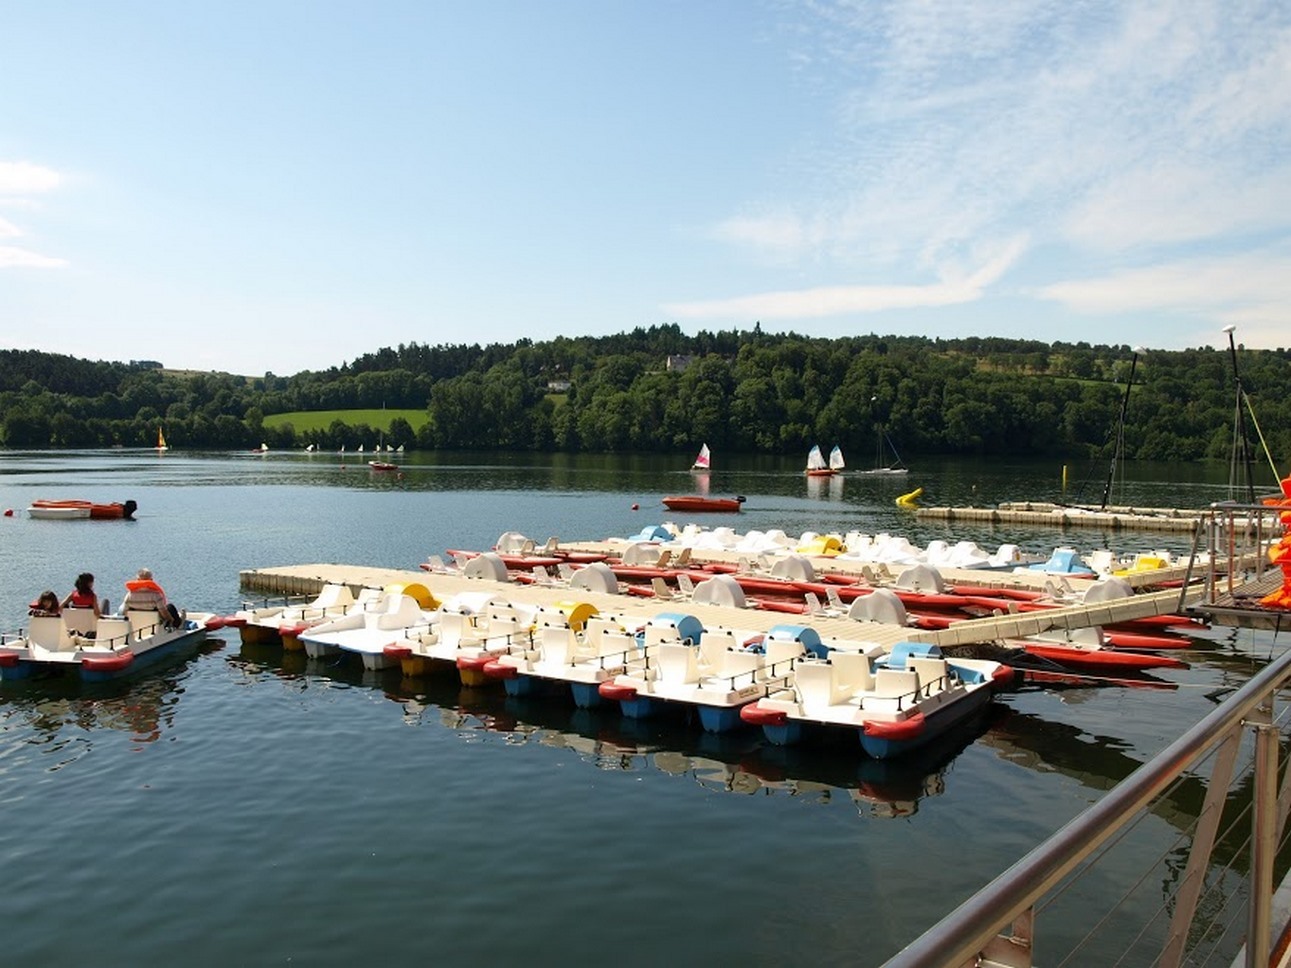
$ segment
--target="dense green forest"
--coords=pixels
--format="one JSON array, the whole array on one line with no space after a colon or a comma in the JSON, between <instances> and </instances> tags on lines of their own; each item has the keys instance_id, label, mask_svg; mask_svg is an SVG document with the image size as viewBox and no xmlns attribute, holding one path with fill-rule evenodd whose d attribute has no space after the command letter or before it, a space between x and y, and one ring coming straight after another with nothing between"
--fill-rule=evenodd
<instances>
[{"instance_id":1,"label":"dense green forest","mask_svg":"<svg viewBox=\"0 0 1291 968\"><path fill-rule=\"evenodd\" d=\"M168 370L155 363L94 362L35 351L0 350L0 442L9 447L152 446L161 425L172 448L317 447L328 450L372 441L381 429L388 443L405 447L623 452L688 452L706 440L717 452L803 453L814 443L839 444L862 466L884 427L907 456L930 454L1091 457L1107 452L1124 403L1126 457L1165 460L1228 460L1232 452L1237 393L1230 352L1207 348L1139 353L1127 402L1125 392L1135 354L1127 347L983 338L946 340L868 335L830 340L752 330L685 335L673 324L613 335L497 345L399 345L328 370L256 377ZM1245 419L1253 442L1261 431L1276 461L1291 458L1291 352L1238 350L1238 371L1251 405ZM264 425L266 414L382 407L425 409L429 418L417 431L403 418L383 429L336 420L323 430Z\"/></svg>"}]
</instances>

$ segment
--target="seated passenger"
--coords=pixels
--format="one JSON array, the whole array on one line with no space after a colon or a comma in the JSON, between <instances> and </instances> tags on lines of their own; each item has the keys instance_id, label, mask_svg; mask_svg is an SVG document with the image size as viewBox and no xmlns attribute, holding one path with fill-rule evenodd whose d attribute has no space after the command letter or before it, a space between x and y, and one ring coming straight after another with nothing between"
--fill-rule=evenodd
<instances>
[{"instance_id":1,"label":"seated passenger","mask_svg":"<svg viewBox=\"0 0 1291 968\"><path fill-rule=\"evenodd\" d=\"M168 603L164 590L153 578L151 570L147 568L140 568L135 579L126 582L127 593L122 606L123 610L134 610L157 611L162 617L167 629L183 624L178 609Z\"/></svg>"},{"instance_id":2,"label":"seated passenger","mask_svg":"<svg viewBox=\"0 0 1291 968\"><path fill-rule=\"evenodd\" d=\"M56 617L61 614L61 607L56 594L53 590L46 590L34 601L29 605L29 615L35 617L42 617L49 616Z\"/></svg>"},{"instance_id":3,"label":"seated passenger","mask_svg":"<svg viewBox=\"0 0 1291 968\"><path fill-rule=\"evenodd\" d=\"M61 603L61 608L85 608L92 609L96 618L103 616L99 600L93 588L94 582L94 575L88 572L79 574L76 580L74 589Z\"/></svg>"}]
</instances>

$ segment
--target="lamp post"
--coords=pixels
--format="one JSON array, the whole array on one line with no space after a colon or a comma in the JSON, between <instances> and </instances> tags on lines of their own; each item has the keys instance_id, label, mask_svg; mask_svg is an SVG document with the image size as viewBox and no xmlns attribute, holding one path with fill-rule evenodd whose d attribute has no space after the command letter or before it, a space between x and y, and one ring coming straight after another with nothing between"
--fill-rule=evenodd
<instances>
[{"instance_id":1,"label":"lamp post","mask_svg":"<svg viewBox=\"0 0 1291 968\"><path fill-rule=\"evenodd\" d=\"M1242 388L1234 337L1236 326L1231 323L1222 329L1227 334L1236 389L1235 418L1235 432L1233 464L1230 470L1230 489L1235 483L1236 464L1239 457L1244 469L1249 503L1254 504L1256 499L1254 490L1251 451L1248 443L1243 412L1243 403L1244 393Z\"/></svg>"},{"instance_id":2,"label":"lamp post","mask_svg":"<svg viewBox=\"0 0 1291 968\"><path fill-rule=\"evenodd\" d=\"M1143 347L1134 347L1130 371L1122 401L1118 420L1112 458L1102 497L1101 510L1106 510L1117 467L1123 457L1125 424L1129 399L1139 355L1143 351Z\"/></svg>"}]
</instances>

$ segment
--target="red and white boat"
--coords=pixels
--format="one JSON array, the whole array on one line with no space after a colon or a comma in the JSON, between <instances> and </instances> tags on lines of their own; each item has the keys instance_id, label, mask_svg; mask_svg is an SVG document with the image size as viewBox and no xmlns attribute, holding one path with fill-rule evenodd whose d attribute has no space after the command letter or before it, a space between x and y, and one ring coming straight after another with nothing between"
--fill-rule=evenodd
<instances>
[{"instance_id":1,"label":"red and white boat","mask_svg":"<svg viewBox=\"0 0 1291 968\"><path fill-rule=\"evenodd\" d=\"M30 517L40 519L60 520L71 519L132 519L138 504L132 501L104 503L85 500L60 500L36 499L27 510Z\"/></svg>"},{"instance_id":2,"label":"red and white boat","mask_svg":"<svg viewBox=\"0 0 1291 968\"><path fill-rule=\"evenodd\" d=\"M673 495L662 498L662 502L669 510L702 513L707 512L730 513L739 512L746 499L743 495L732 498L717 498L700 495Z\"/></svg>"}]
</instances>

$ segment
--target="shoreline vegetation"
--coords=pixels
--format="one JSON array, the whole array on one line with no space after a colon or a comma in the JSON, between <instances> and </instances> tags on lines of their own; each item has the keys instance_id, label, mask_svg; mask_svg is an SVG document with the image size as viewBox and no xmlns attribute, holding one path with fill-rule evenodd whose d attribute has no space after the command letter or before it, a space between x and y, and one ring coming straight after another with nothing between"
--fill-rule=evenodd
<instances>
[{"instance_id":1,"label":"shoreline vegetation","mask_svg":"<svg viewBox=\"0 0 1291 968\"><path fill-rule=\"evenodd\" d=\"M170 448L247 448L266 443L272 449L354 450L379 440L394 448L609 453L689 453L703 440L724 454L805 453L815 443L838 444L848 453L868 453L878 426L902 442L903 455L1059 456L1091 458L1111 453L1121 410L1126 411L1120 455L1127 459L1179 461L1230 460L1233 449L1237 387L1227 349L1142 350L1136 359L1130 347L990 338L936 339L872 335L829 339L748 330L686 335L671 323L619 334L487 345L399 345L323 371L256 377L166 369L160 362L96 362L36 351L0 350L0 445L11 448L149 447L162 426ZM1291 454L1291 350L1242 350L1238 354L1252 449L1284 459Z\"/></svg>"}]
</instances>

